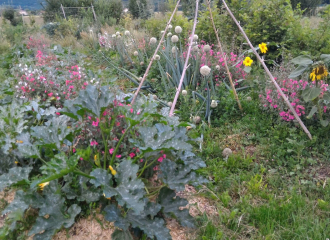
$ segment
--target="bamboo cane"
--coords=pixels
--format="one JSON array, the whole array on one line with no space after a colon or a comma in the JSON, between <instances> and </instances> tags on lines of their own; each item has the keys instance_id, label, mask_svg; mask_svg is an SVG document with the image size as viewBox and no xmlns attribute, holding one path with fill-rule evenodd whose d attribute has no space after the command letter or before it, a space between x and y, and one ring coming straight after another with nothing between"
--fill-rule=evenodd
<instances>
[{"instance_id":1,"label":"bamboo cane","mask_svg":"<svg viewBox=\"0 0 330 240\"><path fill-rule=\"evenodd\" d=\"M188 67L188 63L189 59L194 36L197 23L198 10L198 6L199 0L196 0L195 16L194 21L193 27L190 39L190 41L189 45L185 62L183 70L180 81L178 87L176 91L176 94L173 101L170 111L169 116L173 116L174 109L181 89L185 74Z\"/></svg>"},{"instance_id":2,"label":"bamboo cane","mask_svg":"<svg viewBox=\"0 0 330 240\"><path fill-rule=\"evenodd\" d=\"M256 56L259 61L260 61L266 72L282 97L289 108L300 125L305 132L312 141L312 137L309 131L304 124L286 97L281 89L278 85L268 68L255 49L247 36L245 32L238 22L233 14L227 5L225 1L226 0L222 0L223 3L230 16L231 16L235 23L238 27L244 37L248 43L253 52Z\"/></svg>"},{"instance_id":3,"label":"bamboo cane","mask_svg":"<svg viewBox=\"0 0 330 240\"><path fill-rule=\"evenodd\" d=\"M165 35L175 13L179 5L180 1L181 0L178 0L178 1L167 24L163 34L154 53L152 58L151 59L144 75L136 91L135 92L134 96L131 102L131 104L134 104L135 101L141 88L142 87L145 80L147 76L152 64L157 53L160 47L163 42Z\"/></svg>"},{"instance_id":4,"label":"bamboo cane","mask_svg":"<svg viewBox=\"0 0 330 240\"><path fill-rule=\"evenodd\" d=\"M238 97L235 87L233 83L233 82L230 71L228 67L227 61L223 51L222 44L221 44L217 29L216 30L215 24L213 18L212 11L210 5L210 1L207 1L208 7L210 13L210 17L217 40L219 49L223 59L224 59L224 62L226 70L231 86L236 100L238 104L240 110L243 110Z\"/></svg>"}]
</instances>

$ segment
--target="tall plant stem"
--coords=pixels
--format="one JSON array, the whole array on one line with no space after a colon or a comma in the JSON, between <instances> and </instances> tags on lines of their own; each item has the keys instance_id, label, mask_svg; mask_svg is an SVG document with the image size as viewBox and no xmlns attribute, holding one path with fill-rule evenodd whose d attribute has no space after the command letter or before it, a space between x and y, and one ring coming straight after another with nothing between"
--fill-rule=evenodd
<instances>
[{"instance_id":1,"label":"tall plant stem","mask_svg":"<svg viewBox=\"0 0 330 240\"><path fill-rule=\"evenodd\" d=\"M247 36L245 32L238 22L233 14L227 5L225 1L226 0L222 0L223 3L230 16L231 16L235 23L238 27L244 37L248 43L253 52L261 63L267 74L268 75L280 94L281 96L284 100L288 107L291 111L302 128L311 140L312 140L312 137L309 131L304 124L298 115L295 110L292 106L287 98L275 80L268 68L255 49Z\"/></svg>"},{"instance_id":2,"label":"tall plant stem","mask_svg":"<svg viewBox=\"0 0 330 240\"><path fill-rule=\"evenodd\" d=\"M215 25L211 8L210 3L210 1L207 1L209 11L210 15L210 17L217 40L218 46L223 59L224 59L224 62L227 74L230 81L231 86L236 100L238 104L240 110L243 110L240 102L234 85L233 82L231 75L226 58L224 54L224 53L221 42L219 37L218 32L215 26Z\"/></svg>"},{"instance_id":3,"label":"tall plant stem","mask_svg":"<svg viewBox=\"0 0 330 240\"><path fill-rule=\"evenodd\" d=\"M195 34L195 31L197 23L198 10L198 6L199 0L196 0L196 4L195 13L194 22L189 45L185 62L183 70L180 81L178 87L176 91L176 94L173 101L170 111L169 116L173 116L174 109L178 98L180 93L184 78L186 71L188 67L188 62L190 57L191 49L193 41L193 38Z\"/></svg>"},{"instance_id":4,"label":"tall plant stem","mask_svg":"<svg viewBox=\"0 0 330 240\"><path fill-rule=\"evenodd\" d=\"M180 2L180 0L178 0L174 10L173 11L171 16L167 24L163 34L154 53L152 58L150 60L149 64L143 77L136 91L135 92L134 96L131 102L131 104L134 104L135 101L141 88L142 87L145 80L147 76L153 62L157 53L158 52L160 47L163 42L165 35L172 20L175 14Z\"/></svg>"},{"instance_id":5,"label":"tall plant stem","mask_svg":"<svg viewBox=\"0 0 330 240\"><path fill-rule=\"evenodd\" d=\"M112 166L117 152L120 146L120 145L124 138L127 132L130 130L131 126L130 125L122 135L118 142L114 151L110 162L110 166Z\"/></svg>"}]
</instances>

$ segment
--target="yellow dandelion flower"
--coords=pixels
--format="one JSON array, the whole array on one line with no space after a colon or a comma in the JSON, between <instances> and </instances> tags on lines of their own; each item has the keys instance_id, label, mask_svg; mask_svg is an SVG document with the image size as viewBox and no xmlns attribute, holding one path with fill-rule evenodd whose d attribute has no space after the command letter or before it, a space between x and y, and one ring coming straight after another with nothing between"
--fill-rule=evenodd
<instances>
[{"instance_id":1,"label":"yellow dandelion flower","mask_svg":"<svg viewBox=\"0 0 330 240\"><path fill-rule=\"evenodd\" d=\"M111 172L112 175L116 175L117 174L116 170L113 169L112 166L109 166L109 168Z\"/></svg>"},{"instance_id":2,"label":"yellow dandelion flower","mask_svg":"<svg viewBox=\"0 0 330 240\"><path fill-rule=\"evenodd\" d=\"M41 191L43 191L43 190L45 186L49 185L49 182L44 182L46 183L42 183L38 185Z\"/></svg>"},{"instance_id":3,"label":"yellow dandelion flower","mask_svg":"<svg viewBox=\"0 0 330 240\"><path fill-rule=\"evenodd\" d=\"M313 80L311 81L320 80L327 77L329 73L328 72L327 68L323 65L322 65L315 67L310 74L310 79Z\"/></svg>"},{"instance_id":4,"label":"yellow dandelion flower","mask_svg":"<svg viewBox=\"0 0 330 240\"><path fill-rule=\"evenodd\" d=\"M254 62L253 61L250 57L246 57L243 62L244 66L252 66L250 65Z\"/></svg>"},{"instance_id":5,"label":"yellow dandelion flower","mask_svg":"<svg viewBox=\"0 0 330 240\"><path fill-rule=\"evenodd\" d=\"M259 46L261 53L265 53L264 54L268 51L267 44L266 43L262 43L260 44L259 45Z\"/></svg>"}]
</instances>

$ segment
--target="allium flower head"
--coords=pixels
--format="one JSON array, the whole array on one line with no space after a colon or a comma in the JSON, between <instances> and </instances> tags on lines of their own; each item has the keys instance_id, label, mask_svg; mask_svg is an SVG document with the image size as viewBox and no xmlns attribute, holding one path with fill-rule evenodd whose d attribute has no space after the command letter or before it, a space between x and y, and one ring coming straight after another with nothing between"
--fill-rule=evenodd
<instances>
[{"instance_id":1,"label":"allium flower head","mask_svg":"<svg viewBox=\"0 0 330 240\"><path fill-rule=\"evenodd\" d=\"M253 61L250 57L246 57L243 62L244 66L252 66L250 65L254 62Z\"/></svg>"},{"instance_id":2,"label":"allium flower head","mask_svg":"<svg viewBox=\"0 0 330 240\"><path fill-rule=\"evenodd\" d=\"M167 27L170 29L172 29L172 25L171 24Z\"/></svg>"},{"instance_id":3,"label":"allium flower head","mask_svg":"<svg viewBox=\"0 0 330 240\"><path fill-rule=\"evenodd\" d=\"M116 34L114 34L113 33L112 38L115 38L116 36Z\"/></svg>"},{"instance_id":4,"label":"allium flower head","mask_svg":"<svg viewBox=\"0 0 330 240\"><path fill-rule=\"evenodd\" d=\"M216 65L216 70L220 71L218 70L220 70L220 66L218 65Z\"/></svg>"},{"instance_id":5,"label":"allium flower head","mask_svg":"<svg viewBox=\"0 0 330 240\"><path fill-rule=\"evenodd\" d=\"M216 100L212 100L211 105L209 105L213 108L216 108L218 104Z\"/></svg>"},{"instance_id":6,"label":"allium flower head","mask_svg":"<svg viewBox=\"0 0 330 240\"><path fill-rule=\"evenodd\" d=\"M117 37L119 34L120 36L120 32L116 32Z\"/></svg>"},{"instance_id":7,"label":"allium flower head","mask_svg":"<svg viewBox=\"0 0 330 240\"><path fill-rule=\"evenodd\" d=\"M205 45L203 49L205 53L206 52L208 52L212 49L211 48L209 45Z\"/></svg>"},{"instance_id":8,"label":"allium flower head","mask_svg":"<svg viewBox=\"0 0 330 240\"><path fill-rule=\"evenodd\" d=\"M170 108L171 107L173 103L172 102L168 102L167 104Z\"/></svg>"},{"instance_id":9,"label":"allium flower head","mask_svg":"<svg viewBox=\"0 0 330 240\"><path fill-rule=\"evenodd\" d=\"M138 56L138 51L134 51L133 55L134 53L134 56Z\"/></svg>"},{"instance_id":10,"label":"allium flower head","mask_svg":"<svg viewBox=\"0 0 330 240\"><path fill-rule=\"evenodd\" d=\"M182 95L185 96L187 95L187 91L186 90L182 90Z\"/></svg>"},{"instance_id":11,"label":"allium flower head","mask_svg":"<svg viewBox=\"0 0 330 240\"><path fill-rule=\"evenodd\" d=\"M204 76L208 76L210 73L211 69L206 65L204 65L204 66L200 68L200 73Z\"/></svg>"},{"instance_id":12,"label":"allium flower head","mask_svg":"<svg viewBox=\"0 0 330 240\"><path fill-rule=\"evenodd\" d=\"M150 44L156 44L157 43L157 39L155 37L151 37L153 38L150 38Z\"/></svg>"},{"instance_id":13,"label":"allium flower head","mask_svg":"<svg viewBox=\"0 0 330 240\"><path fill-rule=\"evenodd\" d=\"M172 50L173 55L174 54L177 52L178 48L175 46L173 46L171 52Z\"/></svg>"},{"instance_id":14,"label":"allium flower head","mask_svg":"<svg viewBox=\"0 0 330 240\"><path fill-rule=\"evenodd\" d=\"M176 26L175 29L175 33L180 34L182 32L182 28L180 26Z\"/></svg>"},{"instance_id":15,"label":"allium flower head","mask_svg":"<svg viewBox=\"0 0 330 240\"><path fill-rule=\"evenodd\" d=\"M124 34L127 36L131 35L130 34L130 33L127 29Z\"/></svg>"},{"instance_id":16,"label":"allium flower head","mask_svg":"<svg viewBox=\"0 0 330 240\"><path fill-rule=\"evenodd\" d=\"M196 41L198 40L198 35L195 34L193 37L193 40Z\"/></svg>"},{"instance_id":17,"label":"allium flower head","mask_svg":"<svg viewBox=\"0 0 330 240\"><path fill-rule=\"evenodd\" d=\"M159 59L160 61L160 57L157 53L154 58L154 59L158 61Z\"/></svg>"},{"instance_id":18,"label":"allium flower head","mask_svg":"<svg viewBox=\"0 0 330 240\"><path fill-rule=\"evenodd\" d=\"M161 33L162 34L166 31L162 30Z\"/></svg>"},{"instance_id":19,"label":"allium flower head","mask_svg":"<svg viewBox=\"0 0 330 240\"><path fill-rule=\"evenodd\" d=\"M198 45L195 45L192 50L195 52L198 52L199 49Z\"/></svg>"},{"instance_id":20,"label":"allium flower head","mask_svg":"<svg viewBox=\"0 0 330 240\"><path fill-rule=\"evenodd\" d=\"M171 41L174 43L178 42L179 39L177 35L173 35L171 38Z\"/></svg>"},{"instance_id":21,"label":"allium flower head","mask_svg":"<svg viewBox=\"0 0 330 240\"><path fill-rule=\"evenodd\" d=\"M267 51L268 50L267 45L266 43L263 43L259 44L259 46L261 53L264 53L264 55Z\"/></svg>"},{"instance_id":22,"label":"allium flower head","mask_svg":"<svg viewBox=\"0 0 330 240\"><path fill-rule=\"evenodd\" d=\"M172 35L172 33L170 31L167 35L167 37L171 37Z\"/></svg>"}]
</instances>

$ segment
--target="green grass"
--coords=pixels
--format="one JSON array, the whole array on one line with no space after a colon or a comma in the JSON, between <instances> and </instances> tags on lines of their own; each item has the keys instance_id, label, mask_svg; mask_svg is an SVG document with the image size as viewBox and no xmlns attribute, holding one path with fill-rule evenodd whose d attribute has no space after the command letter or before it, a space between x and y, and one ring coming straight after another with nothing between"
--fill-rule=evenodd
<instances>
[{"instance_id":1,"label":"green grass","mask_svg":"<svg viewBox=\"0 0 330 240\"><path fill-rule=\"evenodd\" d=\"M198 219L200 229L197 239L314 239L325 239L330 237L330 186L326 181L330 174L329 161L329 129L323 129L311 122L308 126L314 138L310 141L298 126L280 121L277 116L261 111L256 100L252 102L243 102L244 113L234 111L223 113L216 123L218 127L203 131L199 129L193 134L197 135L203 132L204 137L203 150L201 154L206 161L207 167L200 172L211 180L207 185L212 193L204 193L205 197L210 198L219 211L219 216L203 216ZM226 162L222 156L222 151L226 146L235 151Z\"/></svg>"}]
</instances>

